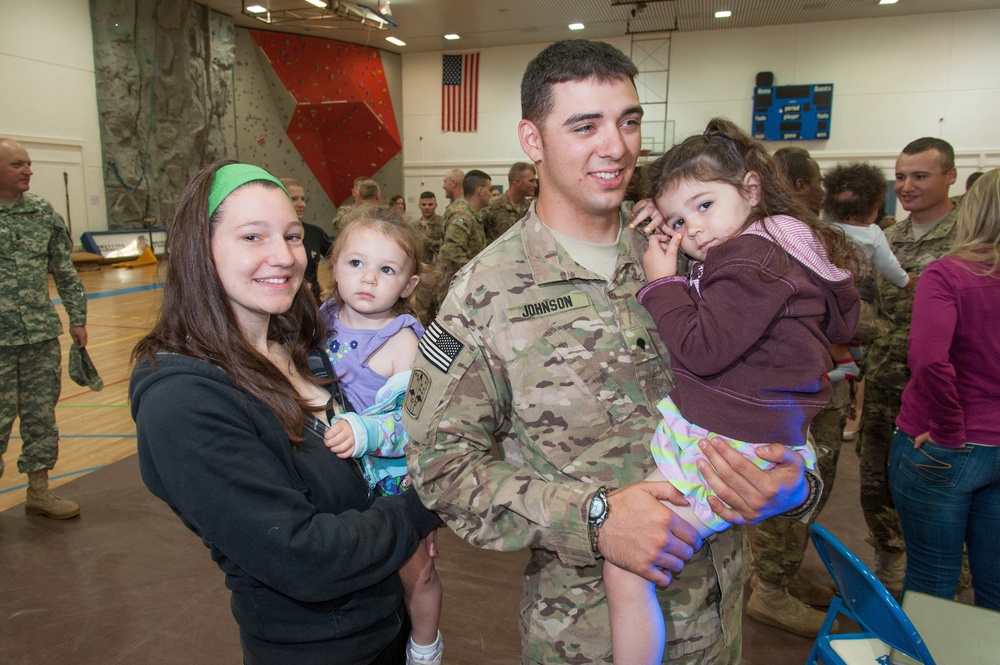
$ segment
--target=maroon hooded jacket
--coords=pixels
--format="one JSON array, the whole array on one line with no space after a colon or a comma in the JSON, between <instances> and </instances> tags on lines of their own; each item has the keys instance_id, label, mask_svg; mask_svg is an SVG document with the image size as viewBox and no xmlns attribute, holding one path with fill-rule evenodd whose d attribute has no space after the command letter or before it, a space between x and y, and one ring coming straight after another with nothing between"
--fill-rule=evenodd
<instances>
[{"instance_id":1,"label":"maroon hooded jacket","mask_svg":"<svg viewBox=\"0 0 1000 665\"><path fill-rule=\"evenodd\" d=\"M829 346L851 340L859 317L859 300L852 274L831 264L824 247L805 224L791 217L772 217L758 222L738 236L709 249L704 263L694 263L690 278L668 277L648 284L637 296L652 316L670 353L676 385L669 395L687 420L711 431L746 442L804 445L810 420L831 400L831 384L822 375L833 367Z\"/></svg>"}]
</instances>

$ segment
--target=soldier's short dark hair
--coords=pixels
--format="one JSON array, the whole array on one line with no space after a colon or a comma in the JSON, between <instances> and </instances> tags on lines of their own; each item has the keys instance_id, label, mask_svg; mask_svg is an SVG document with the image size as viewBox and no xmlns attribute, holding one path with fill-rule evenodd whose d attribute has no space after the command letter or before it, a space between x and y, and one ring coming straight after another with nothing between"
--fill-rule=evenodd
<instances>
[{"instance_id":1,"label":"soldier's short dark hair","mask_svg":"<svg viewBox=\"0 0 1000 665\"><path fill-rule=\"evenodd\" d=\"M984 172L978 171L971 174L967 179L965 185L966 190L969 190L972 186L978 179L984 175Z\"/></svg>"},{"instance_id":2,"label":"soldier's short dark hair","mask_svg":"<svg viewBox=\"0 0 1000 665\"><path fill-rule=\"evenodd\" d=\"M626 79L633 83L638 70L634 63L620 50L603 42L575 39L556 42L545 49L528 64L521 83L521 96L522 118L528 120L541 127L546 116L551 112L553 104L551 89L554 84L593 78L603 83Z\"/></svg>"},{"instance_id":3,"label":"soldier's short dark hair","mask_svg":"<svg viewBox=\"0 0 1000 665\"><path fill-rule=\"evenodd\" d=\"M773 155L781 167L782 170L787 177L789 185L793 186L799 179L811 183L813 172L812 173L811 156L808 151L802 148L794 146L789 146L777 150Z\"/></svg>"},{"instance_id":4,"label":"soldier's short dark hair","mask_svg":"<svg viewBox=\"0 0 1000 665\"><path fill-rule=\"evenodd\" d=\"M466 196L473 196L478 188L486 186L492 180L490 176L483 171L474 169L465 174L463 181L463 194Z\"/></svg>"},{"instance_id":5,"label":"soldier's short dark hair","mask_svg":"<svg viewBox=\"0 0 1000 665\"><path fill-rule=\"evenodd\" d=\"M938 150L941 167L943 172L947 172L954 168L955 164L954 150L951 144L941 139L933 137L922 137L907 144L902 151L903 154L912 155L918 154L930 150Z\"/></svg>"},{"instance_id":6,"label":"soldier's short dark hair","mask_svg":"<svg viewBox=\"0 0 1000 665\"><path fill-rule=\"evenodd\" d=\"M825 216L834 221L845 222L849 220L863 221L875 210L883 204L887 190L887 183L881 169L871 164L855 162L837 165L824 176L823 182L826 193L823 207Z\"/></svg>"},{"instance_id":7,"label":"soldier's short dark hair","mask_svg":"<svg viewBox=\"0 0 1000 665\"><path fill-rule=\"evenodd\" d=\"M425 191L420 194L419 198L422 199L436 199L436 196L434 192L429 191Z\"/></svg>"}]
</instances>

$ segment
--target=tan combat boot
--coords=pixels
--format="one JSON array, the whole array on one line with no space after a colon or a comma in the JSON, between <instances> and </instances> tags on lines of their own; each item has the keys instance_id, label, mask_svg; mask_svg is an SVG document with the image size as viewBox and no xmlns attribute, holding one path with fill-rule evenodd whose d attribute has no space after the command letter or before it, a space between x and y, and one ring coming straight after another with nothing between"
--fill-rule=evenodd
<instances>
[{"instance_id":1,"label":"tan combat boot","mask_svg":"<svg viewBox=\"0 0 1000 665\"><path fill-rule=\"evenodd\" d=\"M25 513L31 515L39 515L59 520L72 518L78 516L80 512L79 505L75 502L57 497L51 491L48 486L48 470L27 473L29 481L25 506Z\"/></svg>"},{"instance_id":2,"label":"tan combat boot","mask_svg":"<svg viewBox=\"0 0 1000 665\"><path fill-rule=\"evenodd\" d=\"M875 566L873 571L878 578L897 600L901 597L906 565L906 557L905 552L889 552L875 549Z\"/></svg>"},{"instance_id":3,"label":"tan combat boot","mask_svg":"<svg viewBox=\"0 0 1000 665\"><path fill-rule=\"evenodd\" d=\"M812 580L800 574L796 574L789 582L788 587L788 592L793 596L808 605L818 607L829 607L835 595L835 590L829 586Z\"/></svg>"},{"instance_id":4,"label":"tan combat boot","mask_svg":"<svg viewBox=\"0 0 1000 665\"><path fill-rule=\"evenodd\" d=\"M836 593L836 589L832 582L828 584L821 584L797 573L789 582L787 586L789 594L798 599L807 605L826 608L830 605ZM758 582L758 576L755 571L751 576L749 582L751 590L755 589Z\"/></svg>"},{"instance_id":5,"label":"tan combat boot","mask_svg":"<svg viewBox=\"0 0 1000 665\"><path fill-rule=\"evenodd\" d=\"M806 605L789 594L787 590L779 585L758 579L747 606L747 614L755 620L804 637L816 637L825 619L825 614ZM837 622L834 622L833 631L837 630Z\"/></svg>"}]
</instances>

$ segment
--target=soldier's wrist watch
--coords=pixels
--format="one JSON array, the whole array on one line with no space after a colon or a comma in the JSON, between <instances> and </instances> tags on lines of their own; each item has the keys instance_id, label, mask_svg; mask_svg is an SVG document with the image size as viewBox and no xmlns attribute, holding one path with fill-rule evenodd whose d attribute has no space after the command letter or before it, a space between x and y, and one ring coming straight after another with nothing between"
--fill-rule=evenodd
<instances>
[{"instance_id":1,"label":"soldier's wrist watch","mask_svg":"<svg viewBox=\"0 0 1000 665\"><path fill-rule=\"evenodd\" d=\"M599 534L599 530L606 520L609 514L609 506L607 498L607 487L602 486L595 493L590 503L588 516L590 544L594 554L600 556L598 544Z\"/></svg>"}]
</instances>

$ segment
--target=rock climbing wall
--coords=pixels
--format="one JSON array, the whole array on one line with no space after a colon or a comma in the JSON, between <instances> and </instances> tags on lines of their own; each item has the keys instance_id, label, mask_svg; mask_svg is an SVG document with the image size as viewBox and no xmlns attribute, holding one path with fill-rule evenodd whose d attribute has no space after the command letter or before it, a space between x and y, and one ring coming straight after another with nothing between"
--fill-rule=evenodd
<instances>
[{"instance_id":1,"label":"rock climbing wall","mask_svg":"<svg viewBox=\"0 0 1000 665\"><path fill-rule=\"evenodd\" d=\"M100 117L109 229L141 228L145 216L155 217L157 226L167 226L184 185L203 165L232 154L232 137L223 133L223 120L229 112L235 52L234 26L230 18L189 0L91 0L98 106Z\"/></svg>"},{"instance_id":2,"label":"rock climbing wall","mask_svg":"<svg viewBox=\"0 0 1000 665\"><path fill-rule=\"evenodd\" d=\"M371 177L400 152L401 142L382 59L377 49L332 40L253 30L249 33L259 46L285 91L275 90L274 95L286 118L288 136L332 201L340 201L349 196L355 179L360 176ZM383 192L387 198L394 192Z\"/></svg>"}]
</instances>

